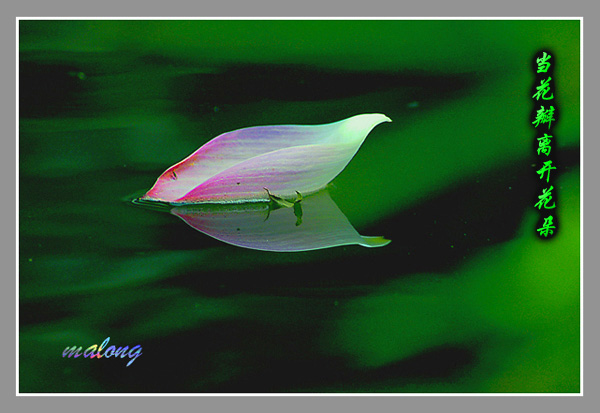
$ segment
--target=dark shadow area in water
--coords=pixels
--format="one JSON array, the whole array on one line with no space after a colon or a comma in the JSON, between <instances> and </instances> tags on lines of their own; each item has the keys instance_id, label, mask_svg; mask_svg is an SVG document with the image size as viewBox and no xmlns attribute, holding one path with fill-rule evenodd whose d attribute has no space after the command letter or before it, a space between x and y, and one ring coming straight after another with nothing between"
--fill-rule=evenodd
<instances>
[{"instance_id":1,"label":"dark shadow area in water","mask_svg":"<svg viewBox=\"0 0 600 413\"><path fill-rule=\"evenodd\" d=\"M358 72L316 68L304 65L256 64L217 66L202 68L158 56L127 56L110 53L34 52L21 52L19 73L20 111L21 118L40 118L60 115L85 116L92 104L96 114L109 111L145 99L162 100L171 104L170 109L194 118L243 104L268 100L284 102L322 101L348 99L363 95L400 89L407 103L425 105L450 99L459 99L480 85L486 77L481 73L468 73L443 76L439 74L411 71L362 71Z\"/></svg>"},{"instance_id":2,"label":"dark shadow area in water","mask_svg":"<svg viewBox=\"0 0 600 413\"><path fill-rule=\"evenodd\" d=\"M212 73L185 74L174 78L171 94L178 97L180 104L179 109L193 116L205 112L218 111L225 105L233 105L265 100L284 101L320 101L349 98L370 93L381 92L402 88L409 102L414 100L425 101L440 100L450 97L459 98L477 86L481 78L472 73L445 77L426 73L386 72L351 72L328 70L299 65L239 65L219 69Z\"/></svg>"}]
</instances>

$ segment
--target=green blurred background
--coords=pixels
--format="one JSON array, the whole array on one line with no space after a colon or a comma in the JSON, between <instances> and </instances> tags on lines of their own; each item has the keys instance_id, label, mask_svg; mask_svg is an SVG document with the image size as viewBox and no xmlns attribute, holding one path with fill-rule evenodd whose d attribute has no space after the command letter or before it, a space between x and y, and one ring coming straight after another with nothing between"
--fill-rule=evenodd
<instances>
[{"instance_id":1,"label":"green blurred background","mask_svg":"<svg viewBox=\"0 0 600 413\"><path fill-rule=\"evenodd\" d=\"M580 387L580 21L490 21L323 21L63 21L19 21L19 192L19 389L23 392L578 392ZM343 247L302 253L270 253L237 248L204 236L170 214L133 207L129 200L150 187L161 172L218 134L242 127L275 124L321 124L376 111L394 120L375 129L351 163L331 185L330 195L362 235L382 235L394 241L384 248ZM557 234L552 240L540 240L535 233L542 213L533 208L539 189L536 132L531 123L534 55L543 49L553 54L557 112L553 149ZM126 359L62 359L64 347L97 345L110 336L113 345L143 345L143 354L128 368Z\"/></svg>"}]
</instances>

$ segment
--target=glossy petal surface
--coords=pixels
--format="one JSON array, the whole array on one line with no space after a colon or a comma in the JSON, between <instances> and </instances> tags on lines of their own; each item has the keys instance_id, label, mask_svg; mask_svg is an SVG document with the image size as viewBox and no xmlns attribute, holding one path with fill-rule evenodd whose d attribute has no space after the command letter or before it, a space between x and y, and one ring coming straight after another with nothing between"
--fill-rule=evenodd
<instances>
[{"instance_id":1,"label":"glossy petal surface","mask_svg":"<svg viewBox=\"0 0 600 413\"><path fill-rule=\"evenodd\" d=\"M392 121L383 114L363 114L325 125L296 125L264 126L241 129L223 134L210 141L185 159L166 170L158 179L154 186L144 195L143 199L185 204L209 202L218 203L268 200L264 187L280 196L291 196L297 191L304 193L314 192L322 188L342 171L356 153L371 130L380 123Z\"/></svg>"}]
</instances>

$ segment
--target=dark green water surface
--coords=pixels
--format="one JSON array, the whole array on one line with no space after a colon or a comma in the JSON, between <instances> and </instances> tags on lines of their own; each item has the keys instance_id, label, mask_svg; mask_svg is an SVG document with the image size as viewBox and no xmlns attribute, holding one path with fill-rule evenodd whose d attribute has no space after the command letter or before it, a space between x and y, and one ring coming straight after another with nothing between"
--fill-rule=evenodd
<instances>
[{"instance_id":1,"label":"dark green water surface","mask_svg":"<svg viewBox=\"0 0 600 413\"><path fill-rule=\"evenodd\" d=\"M22 21L20 25L19 248L20 392L576 392L580 391L579 23L575 21L133 21ZM393 243L379 249L350 246L294 253L256 251L228 245L194 230L174 215L132 205L164 170L221 133L248 126L328 123L362 113L383 113L393 120L374 129L350 164L330 185L328 193L361 235L383 235ZM553 126L555 162L559 169L553 172L558 230L553 240L542 240L535 234L542 214L534 206L540 186L532 116L533 58L542 49L555 56L554 82L559 117ZM64 347L99 344L108 337L115 346L143 346L142 354L127 368L128 359L62 358Z\"/></svg>"}]
</instances>

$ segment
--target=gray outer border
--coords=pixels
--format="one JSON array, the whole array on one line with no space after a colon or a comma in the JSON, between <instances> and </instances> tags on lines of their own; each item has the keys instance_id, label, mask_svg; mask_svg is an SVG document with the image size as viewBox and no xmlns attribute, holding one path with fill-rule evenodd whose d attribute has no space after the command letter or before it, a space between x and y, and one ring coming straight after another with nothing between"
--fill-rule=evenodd
<instances>
[{"instance_id":1,"label":"gray outer border","mask_svg":"<svg viewBox=\"0 0 600 413\"><path fill-rule=\"evenodd\" d=\"M140 397L71 397L15 397L16 337L12 334L2 347L11 356L2 358L2 369L5 380L2 386L2 399L10 404L8 411L44 411L51 406L62 411L122 411L131 407L164 411L181 405L202 409L215 407L240 411L248 409L283 411L305 411L316 408L353 408L356 412L378 407L398 409L416 407L423 411L495 411L542 409L546 411L595 411L591 406L597 405L597 371L593 368L598 366L598 333L592 330L596 323L586 323L584 349L591 350L585 352L584 379L584 396L481 397L471 396L446 397L376 396L351 396L329 397L310 396L292 397L262 396ZM399 3L392 4L387 0L348 5L341 2L300 2L284 5L274 1L256 1L238 4L216 3L202 4L180 0L165 2L144 5L143 10L139 8L140 1L109 0L83 6L80 1L62 0L40 3L22 0L4 6L2 15L3 49L10 53L15 51L16 17L77 16L91 17L118 16L142 16L253 17L330 17L512 17L584 17L584 39L598 39L597 24L585 16L592 16L591 2L570 0L557 6L537 0L534 4L514 1L508 6L506 1L488 4L484 10L479 2L462 0L431 5L423 2ZM8 136L2 140L2 188L15 188L15 171L16 135L15 81L15 62L7 60L3 66L6 73L1 77L5 110L0 113L6 118L4 124L13 126L4 131ZM9 248L2 248L3 263L9 263L7 273L2 277L3 307L3 327L15 333L15 302L16 262L15 258L16 204L4 201L2 223L3 233ZM598 226L597 214L587 214L584 236L584 280L587 291L598 291L598 278L589 275L598 273L598 260L589 237ZM584 93L586 119L592 119L597 112L590 93ZM584 302L584 313L598 315L598 300L591 299ZM599 67L596 54L590 58L590 48L584 60L584 68L595 69ZM595 211L591 204L597 204L596 196L590 197L590 189L586 188L584 211ZM584 162L584 177L590 177L598 166L591 161ZM584 143L587 154L593 153L598 144L594 139L586 139ZM585 78L586 90L597 90L597 77Z\"/></svg>"}]
</instances>

